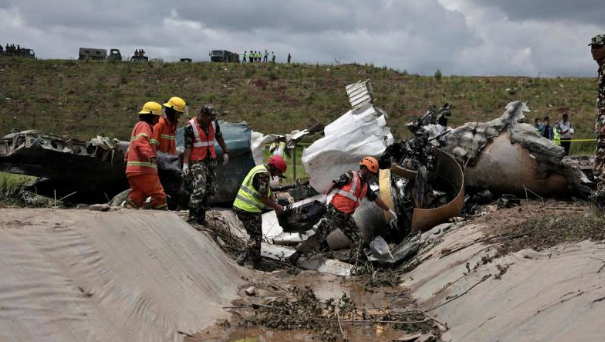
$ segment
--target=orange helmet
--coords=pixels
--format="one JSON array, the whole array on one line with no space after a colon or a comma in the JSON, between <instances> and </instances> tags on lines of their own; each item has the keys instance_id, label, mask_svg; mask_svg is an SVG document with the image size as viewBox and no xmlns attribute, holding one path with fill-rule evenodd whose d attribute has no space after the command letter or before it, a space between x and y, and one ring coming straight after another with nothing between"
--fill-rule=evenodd
<instances>
[{"instance_id":1,"label":"orange helmet","mask_svg":"<svg viewBox=\"0 0 605 342\"><path fill-rule=\"evenodd\" d=\"M378 173L379 167L378 161L373 157L367 156L369 157L364 157L360 162L360 166L365 166L369 171L374 173Z\"/></svg>"}]
</instances>

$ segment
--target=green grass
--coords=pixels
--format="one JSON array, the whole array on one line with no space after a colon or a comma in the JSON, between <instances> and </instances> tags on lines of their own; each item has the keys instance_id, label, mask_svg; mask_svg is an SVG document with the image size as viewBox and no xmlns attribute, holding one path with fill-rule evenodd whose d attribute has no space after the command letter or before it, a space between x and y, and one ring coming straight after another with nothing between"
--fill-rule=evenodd
<instances>
[{"instance_id":1,"label":"green grass","mask_svg":"<svg viewBox=\"0 0 605 342\"><path fill-rule=\"evenodd\" d=\"M314 117L325 125L351 109L343 87L358 80L372 79L377 103L389 113L389 123L396 137L407 136L405 124L418 115L423 114L431 104L441 105L446 102L451 103L453 114L449 124L456 126L471 121L486 121L500 116L508 102L516 100L528 101L532 111L528 116L528 122L533 122L534 117L550 116L552 122L557 122L564 111L569 112L578 137L591 137L595 110L596 78L563 78L426 76L416 75L387 68L362 65L247 64L243 65L201 62L188 64L178 63L128 63L85 62L66 60L33 60L14 58L0 58L0 134L7 134L12 130L40 129L46 132L87 140L98 134L127 139L137 118L137 112L144 103L151 100L162 102L173 96L180 96L188 102L191 114L196 113L205 103L213 103L221 113L220 118L231 122L246 121L257 131L265 133L284 133L305 127L308 119ZM573 145L572 152L585 153L594 148L583 143Z\"/></svg>"},{"instance_id":2,"label":"green grass","mask_svg":"<svg viewBox=\"0 0 605 342\"><path fill-rule=\"evenodd\" d=\"M12 206L25 207L47 207L52 205L52 201L49 199L24 190L24 187L34 182L36 177L18 175L0 172L0 207Z\"/></svg>"},{"instance_id":3,"label":"green grass","mask_svg":"<svg viewBox=\"0 0 605 342\"><path fill-rule=\"evenodd\" d=\"M307 147L307 144L302 144L296 147L296 152L292 151L292 154L290 158L286 158L287 169L285 174L287 178L282 182L285 184L293 183L295 180L300 179L306 178L307 176L306 172L302 164L301 159L304 148ZM263 156L266 163L271 155L268 146L263 151ZM294 173L294 161L296 161L296 173Z\"/></svg>"}]
</instances>

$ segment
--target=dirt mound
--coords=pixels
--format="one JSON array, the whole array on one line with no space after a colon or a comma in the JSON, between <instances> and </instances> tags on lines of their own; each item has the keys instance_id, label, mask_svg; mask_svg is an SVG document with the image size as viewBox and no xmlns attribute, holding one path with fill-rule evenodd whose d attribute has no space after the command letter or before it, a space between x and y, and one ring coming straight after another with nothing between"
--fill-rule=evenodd
<instances>
[{"instance_id":1,"label":"dirt mound","mask_svg":"<svg viewBox=\"0 0 605 342\"><path fill-rule=\"evenodd\" d=\"M230 316L223 308L237 297L238 285L249 272L234 265L212 240L196 231L172 213L121 209L104 213L84 210L20 209L3 209L0 218L0 305L0 341L180 341L185 334L192 334L214 324L216 320Z\"/></svg>"}]
</instances>

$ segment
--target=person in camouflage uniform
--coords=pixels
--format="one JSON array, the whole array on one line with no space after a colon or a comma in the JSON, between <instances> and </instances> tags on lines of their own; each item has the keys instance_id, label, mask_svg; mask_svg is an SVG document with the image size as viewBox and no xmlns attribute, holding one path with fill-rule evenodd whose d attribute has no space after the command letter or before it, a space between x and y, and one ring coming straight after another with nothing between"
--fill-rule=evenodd
<instances>
[{"instance_id":1,"label":"person in camouflage uniform","mask_svg":"<svg viewBox=\"0 0 605 342\"><path fill-rule=\"evenodd\" d=\"M353 214L359 206L360 202L364 198L377 204L383 210L388 212L394 220L398 219L396 213L391 209L369 188L369 183L378 175L378 161L372 157L366 157L361 160L359 171L350 171L342 175L337 179L333 181L331 186L326 192L327 195L333 195L327 207L327 212L317 228L316 233L301 244L293 255L288 258L289 262L294 263L302 255L315 250L323 242L332 231L338 228L344 233L351 242L349 257L352 261L356 262L361 256L361 249L362 241L360 232L353 218Z\"/></svg>"},{"instance_id":2,"label":"person in camouflage uniform","mask_svg":"<svg viewBox=\"0 0 605 342\"><path fill-rule=\"evenodd\" d=\"M597 134L597 150L594 168L594 175L597 187L597 196L605 196L605 34L601 34L592 38L590 45L593 58L597 63L599 67L598 72L597 95L597 113L595 125L595 130Z\"/></svg>"},{"instance_id":3,"label":"person in camouflage uniform","mask_svg":"<svg viewBox=\"0 0 605 342\"><path fill-rule=\"evenodd\" d=\"M279 215L283 212L283 207L275 202L271 194L270 185L269 185L271 177L276 176L282 176L287 167L285 161L279 156L271 156L267 163L255 167L251 170L243 181L241 185L233 205L236 215L244 226L249 236L246 248L237 258L237 263L242 266L247 259L252 259L254 269L259 269L261 265L262 220L262 211L268 207L276 210L276 214Z\"/></svg>"},{"instance_id":4,"label":"person in camouflage uniform","mask_svg":"<svg viewBox=\"0 0 605 342\"><path fill-rule=\"evenodd\" d=\"M229 160L228 151L221 132L220 127L216 121L217 112L212 105L206 105L200 111L197 117L190 120L184 129L185 149L183 160L183 173L188 178L192 185L192 192L190 198L189 209L189 218L196 221L200 224L205 224L205 214L208 208L211 200L215 193L216 185L216 177L217 157L215 149L215 140L219 144L223 152L223 165L227 164Z\"/></svg>"}]
</instances>

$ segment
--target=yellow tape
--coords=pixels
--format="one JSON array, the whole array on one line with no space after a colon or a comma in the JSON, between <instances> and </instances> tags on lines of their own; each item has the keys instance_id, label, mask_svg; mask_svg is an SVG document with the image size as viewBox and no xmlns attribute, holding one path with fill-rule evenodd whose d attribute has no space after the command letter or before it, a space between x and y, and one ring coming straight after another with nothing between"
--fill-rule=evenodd
<instances>
[{"instance_id":1,"label":"yellow tape","mask_svg":"<svg viewBox=\"0 0 605 342\"><path fill-rule=\"evenodd\" d=\"M562 142L595 142L598 140L596 139L576 139L572 140L559 140Z\"/></svg>"}]
</instances>

